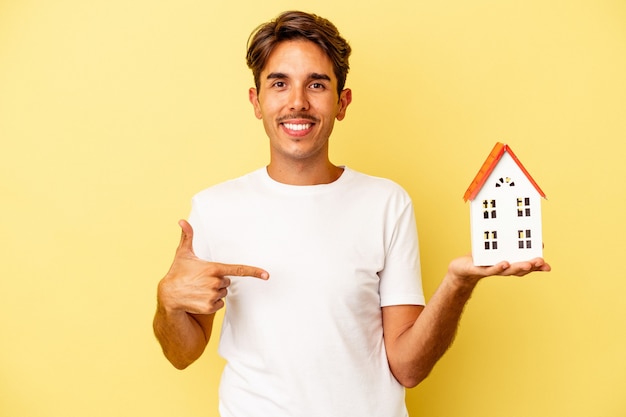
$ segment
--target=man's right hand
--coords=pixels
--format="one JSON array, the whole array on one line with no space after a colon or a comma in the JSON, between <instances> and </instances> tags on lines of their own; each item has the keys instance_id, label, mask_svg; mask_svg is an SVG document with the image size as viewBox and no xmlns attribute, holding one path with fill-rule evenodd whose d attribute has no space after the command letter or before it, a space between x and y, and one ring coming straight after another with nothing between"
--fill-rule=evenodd
<instances>
[{"instance_id":1,"label":"man's right hand","mask_svg":"<svg viewBox=\"0 0 626 417\"><path fill-rule=\"evenodd\" d=\"M269 276L268 272L260 268L244 265L226 264L203 261L196 256L192 248L193 234L193 228L186 220L180 220L179 224L182 230L180 243L169 271L159 284L158 289L158 298L160 306L170 311L182 311L193 314L212 314L224 307L223 298L227 295L230 282L229 276L246 276L267 280Z\"/></svg>"}]
</instances>

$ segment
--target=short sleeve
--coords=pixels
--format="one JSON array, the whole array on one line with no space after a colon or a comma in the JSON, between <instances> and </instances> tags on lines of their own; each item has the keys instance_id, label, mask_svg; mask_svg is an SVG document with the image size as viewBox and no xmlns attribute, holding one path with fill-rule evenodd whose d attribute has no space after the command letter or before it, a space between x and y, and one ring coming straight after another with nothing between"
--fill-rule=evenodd
<instances>
[{"instance_id":1,"label":"short sleeve","mask_svg":"<svg viewBox=\"0 0 626 417\"><path fill-rule=\"evenodd\" d=\"M420 265L418 238L413 207L410 198L394 220L389 222L387 250L384 269L379 273L380 279L380 288L381 306L402 305L425 305L425 297L423 292Z\"/></svg>"}]
</instances>

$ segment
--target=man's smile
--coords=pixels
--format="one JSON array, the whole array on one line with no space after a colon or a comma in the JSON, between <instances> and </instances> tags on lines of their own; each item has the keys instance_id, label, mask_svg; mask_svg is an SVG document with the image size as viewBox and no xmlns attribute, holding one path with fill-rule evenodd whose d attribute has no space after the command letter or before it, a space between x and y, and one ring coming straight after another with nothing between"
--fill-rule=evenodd
<instances>
[{"instance_id":1,"label":"man's smile","mask_svg":"<svg viewBox=\"0 0 626 417\"><path fill-rule=\"evenodd\" d=\"M302 124L290 123L283 123L283 125L286 129L296 131L301 131L309 129L312 125L311 123Z\"/></svg>"},{"instance_id":2,"label":"man's smile","mask_svg":"<svg viewBox=\"0 0 626 417\"><path fill-rule=\"evenodd\" d=\"M309 114L300 112L301 113L292 113L278 118L277 121L288 134L292 136L303 136L309 133L312 129L319 121L317 118Z\"/></svg>"}]
</instances>

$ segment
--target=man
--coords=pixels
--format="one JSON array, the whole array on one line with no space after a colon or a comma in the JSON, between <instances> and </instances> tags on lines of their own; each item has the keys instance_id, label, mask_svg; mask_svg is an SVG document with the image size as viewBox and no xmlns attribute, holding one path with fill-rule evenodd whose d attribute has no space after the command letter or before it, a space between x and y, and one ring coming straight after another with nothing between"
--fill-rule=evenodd
<instances>
[{"instance_id":1,"label":"man","mask_svg":"<svg viewBox=\"0 0 626 417\"><path fill-rule=\"evenodd\" d=\"M464 306L480 278L493 275L519 275L551 269L542 259L514 264L503 262L492 267L474 267L470 255L452 261L442 283L426 306L421 286L416 230L412 202L404 190L389 180L371 177L331 163L327 148L335 120L342 120L353 96L345 86L350 48L332 23L315 15L290 11L257 29L250 40L247 59L256 83L248 92L256 117L262 120L270 145L270 162L265 168L208 189L194 196L190 222L181 221L182 237L170 270L159 284L154 330L167 358L181 370L200 357L212 333L214 316L227 302L219 350L227 362L220 385L220 412L223 417L264 416L314 416L405 417L404 387L413 387L425 378L452 342Z\"/></svg>"}]
</instances>

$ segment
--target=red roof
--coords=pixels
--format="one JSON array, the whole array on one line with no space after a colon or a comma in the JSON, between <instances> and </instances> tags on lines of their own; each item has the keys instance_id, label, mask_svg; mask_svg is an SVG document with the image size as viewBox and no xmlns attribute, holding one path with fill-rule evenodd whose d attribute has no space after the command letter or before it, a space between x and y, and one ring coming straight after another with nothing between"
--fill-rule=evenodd
<instances>
[{"instance_id":1,"label":"red roof","mask_svg":"<svg viewBox=\"0 0 626 417\"><path fill-rule=\"evenodd\" d=\"M498 142L494 147L467 190L464 195L464 201L473 200L476 196L506 151L509 154L541 196L541 197L546 198L545 194L527 171L508 145Z\"/></svg>"}]
</instances>

